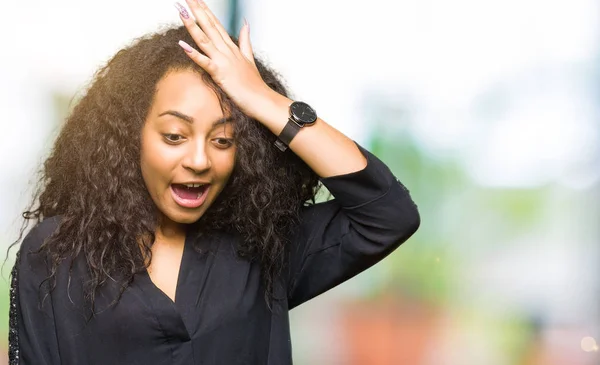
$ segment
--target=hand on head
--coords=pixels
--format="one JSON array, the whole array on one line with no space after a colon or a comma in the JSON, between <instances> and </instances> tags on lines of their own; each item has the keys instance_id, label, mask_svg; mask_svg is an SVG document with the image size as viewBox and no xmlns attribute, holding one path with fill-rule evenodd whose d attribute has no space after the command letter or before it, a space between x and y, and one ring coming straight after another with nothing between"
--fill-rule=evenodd
<instances>
[{"instance_id":1,"label":"hand on head","mask_svg":"<svg viewBox=\"0 0 600 365\"><path fill-rule=\"evenodd\" d=\"M262 79L256 66L249 34L249 26L246 21L240 30L239 41L239 47L235 44L223 26L203 1L191 0L186 0L193 16L179 3L174 4L180 13L180 17L199 51L180 39L179 44L193 61L208 73L219 87L249 116L256 117L257 111L253 110L253 106L260 104L254 101L268 94L272 91Z\"/></svg>"}]
</instances>

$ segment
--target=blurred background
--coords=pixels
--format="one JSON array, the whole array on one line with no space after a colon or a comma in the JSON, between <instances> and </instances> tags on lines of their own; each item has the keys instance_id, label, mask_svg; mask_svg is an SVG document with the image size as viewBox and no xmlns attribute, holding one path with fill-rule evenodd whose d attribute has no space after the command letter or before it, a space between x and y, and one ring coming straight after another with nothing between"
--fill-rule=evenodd
<instances>
[{"instance_id":1,"label":"blurred background","mask_svg":"<svg viewBox=\"0 0 600 365\"><path fill-rule=\"evenodd\" d=\"M600 83L600 2L593 0L372 0L365 2L346 0L207 0L208 4L233 33L239 30L244 16L249 20L255 53L279 71L296 97L313 105L321 117L381 157L412 193L423 217L420 231L378 266L291 312L295 364L374 365L600 365L600 260L598 207L600 188ZM106 0L96 3L71 0L2 2L0 12L0 246L4 249L17 238L21 213L28 202L33 180L75 98L84 88L95 70L135 37L180 23L171 0ZM5 360L8 319L8 278L13 258L11 254L0 279L0 363ZM297 47L312 51L309 56L297 58Z\"/></svg>"}]
</instances>

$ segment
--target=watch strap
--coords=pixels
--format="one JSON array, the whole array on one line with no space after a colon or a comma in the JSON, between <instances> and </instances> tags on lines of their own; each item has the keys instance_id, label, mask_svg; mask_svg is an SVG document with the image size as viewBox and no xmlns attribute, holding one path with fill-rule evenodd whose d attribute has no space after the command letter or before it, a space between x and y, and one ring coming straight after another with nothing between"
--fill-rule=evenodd
<instances>
[{"instance_id":1,"label":"watch strap","mask_svg":"<svg viewBox=\"0 0 600 365\"><path fill-rule=\"evenodd\" d=\"M275 144L282 152L286 150L293 139L300 130L301 126L296 123L292 118L289 118L287 123L275 142Z\"/></svg>"}]
</instances>

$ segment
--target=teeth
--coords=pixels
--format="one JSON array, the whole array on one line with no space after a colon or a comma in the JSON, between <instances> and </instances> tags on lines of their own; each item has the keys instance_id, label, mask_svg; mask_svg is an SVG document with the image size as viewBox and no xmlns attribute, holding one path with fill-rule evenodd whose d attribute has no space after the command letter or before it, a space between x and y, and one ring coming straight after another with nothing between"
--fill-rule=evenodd
<instances>
[{"instance_id":1,"label":"teeth","mask_svg":"<svg viewBox=\"0 0 600 365\"><path fill-rule=\"evenodd\" d=\"M183 184L189 188L195 188L200 187L204 184Z\"/></svg>"}]
</instances>

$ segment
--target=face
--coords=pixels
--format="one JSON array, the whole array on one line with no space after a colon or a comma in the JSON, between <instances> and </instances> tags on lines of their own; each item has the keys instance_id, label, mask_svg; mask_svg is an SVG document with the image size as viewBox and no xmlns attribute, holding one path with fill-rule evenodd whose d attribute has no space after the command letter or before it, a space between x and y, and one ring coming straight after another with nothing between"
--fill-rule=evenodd
<instances>
[{"instance_id":1,"label":"face","mask_svg":"<svg viewBox=\"0 0 600 365\"><path fill-rule=\"evenodd\" d=\"M161 226L170 225L179 226L197 221L207 210L224 188L233 170L236 150L233 139L233 124L222 111L216 93L206 85L198 74L191 71L171 71L158 83L156 93L141 135L141 169L145 184L154 202L162 214Z\"/></svg>"}]
</instances>

